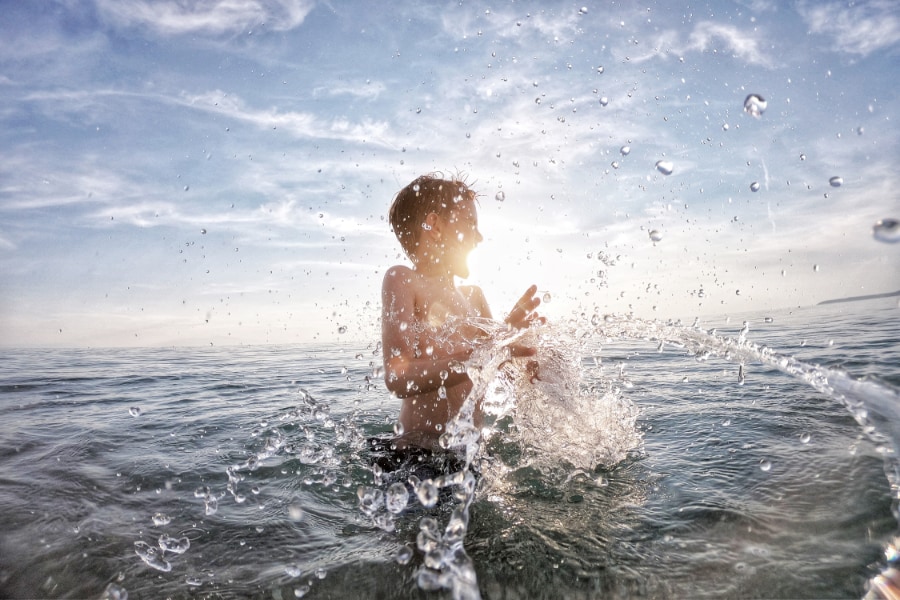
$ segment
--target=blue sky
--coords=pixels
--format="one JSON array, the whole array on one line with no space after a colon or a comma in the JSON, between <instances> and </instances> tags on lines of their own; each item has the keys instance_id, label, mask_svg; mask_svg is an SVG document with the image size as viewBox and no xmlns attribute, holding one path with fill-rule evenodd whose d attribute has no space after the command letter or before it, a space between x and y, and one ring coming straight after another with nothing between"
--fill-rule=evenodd
<instances>
[{"instance_id":1,"label":"blue sky","mask_svg":"<svg viewBox=\"0 0 900 600\"><path fill-rule=\"evenodd\" d=\"M279 343L377 339L380 285L385 268L404 260L385 219L392 196L415 176L435 170L467 172L479 193L483 244L471 257L472 283L481 284L498 315L533 281L553 298L544 311L555 320L612 311L647 317L691 319L807 305L838 297L900 290L900 246L873 239L873 223L900 216L900 67L900 5L892 0L841 2L712 1L705 3L402 2L387 4L277 0L61 0L3 3L0 31L0 337L4 345L104 346ZM749 93L765 98L766 110L757 118L742 109ZM669 176L654 168L660 159L672 163Z\"/></svg>"}]
</instances>

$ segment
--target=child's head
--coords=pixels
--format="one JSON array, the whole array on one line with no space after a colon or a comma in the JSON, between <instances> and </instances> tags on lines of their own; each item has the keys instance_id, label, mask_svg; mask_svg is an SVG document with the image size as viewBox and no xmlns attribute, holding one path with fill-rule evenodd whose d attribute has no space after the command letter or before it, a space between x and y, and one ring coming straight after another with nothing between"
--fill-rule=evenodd
<instances>
[{"instance_id":1,"label":"child's head","mask_svg":"<svg viewBox=\"0 0 900 600\"><path fill-rule=\"evenodd\" d=\"M393 230L405 252L412 260L415 256L422 232L427 227L426 220L429 214L433 213L446 219L460 202L475 199L475 194L460 176L445 180L438 174L427 174L419 177L397 193L389 212L389 219Z\"/></svg>"}]
</instances>

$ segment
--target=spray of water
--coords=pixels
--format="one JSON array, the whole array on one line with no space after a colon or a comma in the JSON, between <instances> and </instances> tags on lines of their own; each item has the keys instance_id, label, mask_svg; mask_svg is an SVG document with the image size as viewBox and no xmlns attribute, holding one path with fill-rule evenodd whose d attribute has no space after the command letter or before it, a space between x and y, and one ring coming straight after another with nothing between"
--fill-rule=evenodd
<instances>
[{"instance_id":1,"label":"spray of water","mask_svg":"<svg viewBox=\"0 0 900 600\"><path fill-rule=\"evenodd\" d=\"M431 477L385 474L377 464L373 465L374 485L363 485L357 490L360 514L376 528L392 533L397 519L421 509L428 513L419 519L415 545L422 560L415 579L422 590L447 590L455 600L480 598L475 568L464 547L472 506L478 494L489 494L493 485L502 487L504 476L513 469L486 450L496 437L519 448L517 466L535 467L550 484L564 485L574 477L614 468L632 453L641 451L642 436L637 426L639 412L627 396L627 382L590 372L603 359L584 360L601 353L600 344L637 340L682 352L700 362L718 358L739 364L738 385L756 365L770 367L802 380L827 397L843 404L885 455L885 467L895 501L900 499L900 466L895 458L900 441L900 390L875 378L857 379L842 369L809 364L750 341L748 323L732 338L698 326L613 315L595 316L588 325L542 326L516 332L486 321L475 324L492 336L479 346L465 366L474 386L458 415L448 423L439 443L449 452L460 457L459 468ZM206 488L197 491L210 515L218 501L230 494L237 503L242 502L241 480L264 460L275 455L289 455L308 465L321 465L325 474L341 469L347 452L360 452L366 445L365 436L352 414L337 421L329 415L329 407L301 391L299 403L279 418L292 429L287 435L277 427L263 427L257 433L261 449L228 469L226 492L217 494ZM536 357L511 359L510 347L516 343L537 349ZM890 568L870 583L871 590L893 589ZM900 557L900 539L886 551L889 567ZM475 428L473 416L480 401L486 417L483 429ZM413 551L403 545L395 559L404 565L413 560ZM333 430L333 439L315 435L323 429Z\"/></svg>"},{"instance_id":2,"label":"spray of water","mask_svg":"<svg viewBox=\"0 0 900 600\"><path fill-rule=\"evenodd\" d=\"M598 341L641 340L656 344L661 352L667 346L701 361L717 358L739 364L737 384L742 384L751 365L771 367L803 381L825 396L843 404L886 456L886 472L896 501L900 496L900 467L894 458L900 445L900 391L883 381L855 378L843 369L810 364L748 340L749 324L745 322L737 337L727 337L695 325L639 319L629 316L609 315L593 319L591 328L564 330L547 326L522 332L494 331L494 342L481 348L469 363L469 373L474 383L473 392L459 416L450 424L441 444L447 449L464 448L467 466L480 458L484 441L497 430L476 431L470 420L476 400L484 397L484 410L498 422L511 415L514 434L505 436L518 442L529 463L548 476L563 467L568 477L615 466L640 445L640 434L636 427L638 411L610 379L600 379L600 385L587 385L581 357L592 353L588 346ZM442 538L429 535L429 539L444 540L452 533L452 553L442 555L432 553L419 573L419 584L425 589L450 589L454 598L478 598L478 588L462 543L475 488L471 486L448 524ZM538 374L509 359L506 349L515 342L537 348ZM872 589L881 589L893 581L884 574L873 580ZM433 523L429 521L422 531L434 532ZM420 550L432 552L431 544L419 545ZM898 552L888 548L888 563ZM479 490L497 481L484 480Z\"/></svg>"}]
</instances>

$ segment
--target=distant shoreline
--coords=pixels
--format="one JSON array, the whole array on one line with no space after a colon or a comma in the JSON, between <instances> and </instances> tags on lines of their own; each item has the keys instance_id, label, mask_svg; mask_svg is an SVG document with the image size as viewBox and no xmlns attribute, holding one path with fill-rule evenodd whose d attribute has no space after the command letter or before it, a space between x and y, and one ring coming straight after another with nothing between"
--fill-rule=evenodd
<instances>
[{"instance_id":1,"label":"distant shoreline","mask_svg":"<svg viewBox=\"0 0 900 600\"><path fill-rule=\"evenodd\" d=\"M819 302L818 305L823 305L848 302L860 301L900 296L900 289L899 291L878 294L835 299Z\"/></svg>"}]
</instances>

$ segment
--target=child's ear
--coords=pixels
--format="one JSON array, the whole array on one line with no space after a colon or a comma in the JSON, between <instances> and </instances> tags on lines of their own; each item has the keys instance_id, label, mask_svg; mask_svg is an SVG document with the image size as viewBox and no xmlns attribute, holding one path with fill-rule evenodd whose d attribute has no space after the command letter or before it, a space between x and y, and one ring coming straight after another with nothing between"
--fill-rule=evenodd
<instances>
[{"instance_id":1,"label":"child's ear","mask_svg":"<svg viewBox=\"0 0 900 600\"><path fill-rule=\"evenodd\" d=\"M439 240L441 235L440 230L440 219L436 213L429 213L425 218L426 231L434 240Z\"/></svg>"}]
</instances>

